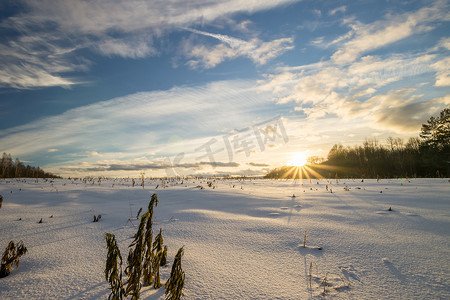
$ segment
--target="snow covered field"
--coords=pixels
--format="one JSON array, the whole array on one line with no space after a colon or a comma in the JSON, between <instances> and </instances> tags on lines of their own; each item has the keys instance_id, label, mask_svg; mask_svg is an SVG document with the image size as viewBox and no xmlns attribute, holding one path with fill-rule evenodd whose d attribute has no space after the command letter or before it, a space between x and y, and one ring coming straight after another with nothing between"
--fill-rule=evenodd
<instances>
[{"instance_id":1,"label":"snow covered field","mask_svg":"<svg viewBox=\"0 0 450 300\"><path fill-rule=\"evenodd\" d=\"M144 190L139 184L132 188L130 180L102 180L93 184L65 179L50 181L29 179L0 180L0 193L4 198L0 213L0 250L2 254L10 240L23 241L29 252L20 259L20 266L7 277L0 279L0 299L106 299L110 292L103 274L106 255L104 231L115 234L125 261L132 235L137 231L136 213L142 207L146 210L152 193L158 193L159 204L155 211L154 233L162 227L164 242L169 248L169 267L162 269L162 283L167 279L175 253L183 244L186 250L181 264L186 274L184 292L186 299L298 299L321 298L325 288L327 298L350 299L450 299L450 184L448 179L434 179L353 180L328 181L324 180L216 180L209 188L206 179L165 182L147 179ZM144 288L141 292L142 299L164 299L164 289ZM93 223L93 215L103 215L99 223ZM306 249L302 247L306 227L307 231ZM134 221L126 222L133 215Z\"/></svg>"}]
</instances>

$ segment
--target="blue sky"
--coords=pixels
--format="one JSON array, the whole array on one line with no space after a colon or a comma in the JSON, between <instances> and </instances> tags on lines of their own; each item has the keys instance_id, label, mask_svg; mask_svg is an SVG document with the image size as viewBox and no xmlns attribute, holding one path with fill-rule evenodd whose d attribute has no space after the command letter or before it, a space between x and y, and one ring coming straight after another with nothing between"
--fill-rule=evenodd
<instances>
[{"instance_id":1,"label":"blue sky","mask_svg":"<svg viewBox=\"0 0 450 300\"><path fill-rule=\"evenodd\" d=\"M375 137L382 143L390 136L406 139L418 135L422 123L450 105L450 24L449 1L308 1L278 0L244 1L240 0L206 1L96 1L25 1L1 1L0 9L0 150L31 164L64 176L137 176L144 171L146 176L223 174L260 175L287 162L299 151L308 156L326 156L333 143L353 145Z\"/></svg>"}]
</instances>

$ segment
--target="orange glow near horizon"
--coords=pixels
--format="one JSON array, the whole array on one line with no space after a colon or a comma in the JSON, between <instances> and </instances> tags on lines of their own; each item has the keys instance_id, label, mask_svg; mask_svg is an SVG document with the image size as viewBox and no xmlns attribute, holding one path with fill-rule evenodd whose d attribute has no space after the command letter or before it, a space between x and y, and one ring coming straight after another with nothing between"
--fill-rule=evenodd
<instances>
[{"instance_id":1,"label":"orange glow near horizon","mask_svg":"<svg viewBox=\"0 0 450 300\"><path fill-rule=\"evenodd\" d=\"M347 167L328 165L327 164L315 163L313 159L309 162L305 152L293 152L290 160L286 162L286 165L278 169L277 178L290 179L308 179L306 180L316 179L335 178L340 171L347 171L351 170Z\"/></svg>"},{"instance_id":2,"label":"orange glow near horizon","mask_svg":"<svg viewBox=\"0 0 450 300\"><path fill-rule=\"evenodd\" d=\"M324 179L327 175L332 177L327 178L334 178L333 174L337 173L339 169L340 170L346 169L342 167L329 166L325 165L313 164L306 164L300 167L294 166L285 166L288 168L281 177L287 179ZM324 175L321 174L326 174Z\"/></svg>"},{"instance_id":3,"label":"orange glow near horizon","mask_svg":"<svg viewBox=\"0 0 450 300\"><path fill-rule=\"evenodd\" d=\"M321 179L326 178L319 172L321 171L328 172L326 173L333 172L334 167L326 166L322 166L314 164L309 164L306 155L302 152L295 152L292 157L287 163L288 170L283 174L282 178L305 179Z\"/></svg>"}]
</instances>

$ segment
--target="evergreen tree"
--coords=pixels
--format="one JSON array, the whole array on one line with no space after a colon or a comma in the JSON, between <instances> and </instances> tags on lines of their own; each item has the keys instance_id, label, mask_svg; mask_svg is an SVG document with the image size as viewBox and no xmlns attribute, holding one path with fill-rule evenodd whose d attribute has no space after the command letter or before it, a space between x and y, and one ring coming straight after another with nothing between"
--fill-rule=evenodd
<instances>
[{"instance_id":1,"label":"evergreen tree","mask_svg":"<svg viewBox=\"0 0 450 300\"><path fill-rule=\"evenodd\" d=\"M420 136L422 140L421 146L422 158L421 156L422 169L426 171L429 176L441 176L446 173L450 175L449 165L450 161L450 108L447 108L440 112L439 117L431 117L427 122L427 124L422 125Z\"/></svg>"},{"instance_id":2,"label":"evergreen tree","mask_svg":"<svg viewBox=\"0 0 450 300\"><path fill-rule=\"evenodd\" d=\"M436 118L432 116L427 122L427 124L423 124L421 130L420 136L423 140L423 146L438 150L439 151L448 151L450 146L450 108L447 108L440 112L440 116Z\"/></svg>"}]
</instances>

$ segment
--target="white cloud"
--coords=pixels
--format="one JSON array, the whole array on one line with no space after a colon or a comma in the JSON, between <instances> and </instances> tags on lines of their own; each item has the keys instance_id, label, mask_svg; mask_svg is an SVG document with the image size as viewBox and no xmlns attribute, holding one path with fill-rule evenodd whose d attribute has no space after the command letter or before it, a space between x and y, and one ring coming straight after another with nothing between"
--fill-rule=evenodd
<instances>
[{"instance_id":1,"label":"white cloud","mask_svg":"<svg viewBox=\"0 0 450 300\"><path fill-rule=\"evenodd\" d=\"M46 86L60 86L67 87L80 82L75 79L61 77L60 73L77 70L80 71L85 70L90 64L87 60L81 59L74 59L74 52L80 48L64 44L60 38L47 34L43 34L35 36L23 36L14 41L0 44L0 86L4 87L23 88L30 88Z\"/></svg>"},{"instance_id":2,"label":"white cloud","mask_svg":"<svg viewBox=\"0 0 450 300\"><path fill-rule=\"evenodd\" d=\"M18 37L5 37L0 45L0 62L1 66L0 79L0 86L19 88L30 88L52 86L68 86L80 83L79 80L65 77L63 73L85 69L91 64L87 60L75 55L76 50L88 48L108 56L114 55L129 58L141 58L159 53L153 44L155 39L160 38L165 34L180 27L203 24L241 12L252 13L295 2L297 0L263 0L250 3L246 1L234 0L223 1L219 0L207 1L191 0L181 1L103 0L87 1L44 0L38 2L31 0L24 0L20 2L24 9L22 13L3 20L1 27L17 33ZM266 52L260 55L260 60L268 59L275 54ZM248 23L242 23L241 27L245 29Z\"/></svg>"},{"instance_id":3,"label":"white cloud","mask_svg":"<svg viewBox=\"0 0 450 300\"><path fill-rule=\"evenodd\" d=\"M264 65L270 60L282 54L286 51L290 50L294 48L292 38L281 38L268 42L264 42L256 38L246 41L225 35L210 33L193 29L185 29L194 33L214 38L223 43L214 46L196 45L195 46L191 40L185 41L183 51L186 57L190 59L186 64L192 68L212 68L226 60L242 56L249 57L255 64Z\"/></svg>"},{"instance_id":4,"label":"white cloud","mask_svg":"<svg viewBox=\"0 0 450 300\"><path fill-rule=\"evenodd\" d=\"M250 20L245 20L241 22L234 25L234 29L243 32L249 32L249 28L252 23Z\"/></svg>"},{"instance_id":5,"label":"white cloud","mask_svg":"<svg viewBox=\"0 0 450 300\"><path fill-rule=\"evenodd\" d=\"M362 24L354 19L345 20L353 28L350 32L330 42L325 42L323 38L317 39L312 43L317 46L327 48L333 45L343 45L340 49L333 54L328 61L323 60L319 63L295 67L277 68L278 74L267 75L267 80L260 82L260 90L271 91L276 102L283 105L296 104L295 111L304 113L310 122L322 121L335 117L340 118L339 125L344 121L350 123L357 121L369 127L401 134L410 134L418 131L422 122L448 105L448 96L429 96L421 91L421 87L429 81L426 77L435 74L435 86L445 86L449 84L449 59L444 55L448 42L445 38L440 40L438 45L422 52L411 52L407 54L373 55L363 55L368 51L373 50L417 33L429 30L431 25L449 18L446 2L438 1L429 7L423 8L413 13L398 15L391 15L385 19L371 24ZM424 82L414 82L417 78L424 78Z\"/></svg>"},{"instance_id":6,"label":"white cloud","mask_svg":"<svg viewBox=\"0 0 450 300\"><path fill-rule=\"evenodd\" d=\"M403 102L399 102L400 98L397 97L398 91L389 95L383 95L380 97L385 97L393 102L397 102L397 105L386 104L388 105L380 105L379 109L374 112L370 117L374 118L377 124L378 124L383 128L393 128L396 132L413 133L418 132L420 129L422 124L426 122L432 115L436 115L438 113L444 108L450 106L450 95L436 98L427 101L413 102L414 98L407 99Z\"/></svg>"},{"instance_id":7,"label":"white cloud","mask_svg":"<svg viewBox=\"0 0 450 300\"><path fill-rule=\"evenodd\" d=\"M187 61L186 65L193 69L204 68L212 68L221 63L226 59L230 59L238 56L236 51L222 44L220 44L212 48L207 47L203 45L194 45L190 42L186 42L184 45L184 51L187 58L194 58Z\"/></svg>"},{"instance_id":8,"label":"white cloud","mask_svg":"<svg viewBox=\"0 0 450 300\"><path fill-rule=\"evenodd\" d=\"M413 13L407 13L400 15L390 15L387 19L374 22L370 24L359 24L353 27L352 31L354 32L355 37L344 43L342 47L331 57L334 62L338 64L345 64L353 62L366 52L380 48L398 41L415 34L426 32L433 29L433 22L446 21L450 20L448 1L436 1L432 6L422 8Z\"/></svg>"},{"instance_id":9,"label":"white cloud","mask_svg":"<svg viewBox=\"0 0 450 300\"><path fill-rule=\"evenodd\" d=\"M272 91L273 97L277 103L286 105L292 102L296 104L295 110L304 113L310 121L337 116L343 119L358 120L368 125L399 133L409 133L416 132L424 120L446 105L446 98L440 98L430 99L418 93L421 85L408 83L409 79L437 72L437 79L445 78L443 74L449 69L441 66L447 66L449 62L441 62L439 55L427 52L410 55L394 55L384 58L376 56L366 56L357 61L345 66L335 65L331 61L305 66L279 69L280 74L267 76L267 81L260 81L260 89L264 91ZM387 116L391 111L396 113L394 118ZM408 88L398 88L397 82ZM402 108L409 113L402 114Z\"/></svg>"},{"instance_id":10,"label":"white cloud","mask_svg":"<svg viewBox=\"0 0 450 300\"><path fill-rule=\"evenodd\" d=\"M236 49L245 47L248 43L249 42L232 37L226 35L210 33L198 30L189 28L182 28L184 29L191 32L202 35L211 37L216 39L224 43L229 45L231 48Z\"/></svg>"},{"instance_id":11,"label":"white cloud","mask_svg":"<svg viewBox=\"0 0 450 300\"><path fill-rule=\"evenodd\" d=\"M266 42L262 42L258 40L252 42L257 45L252 53L250 51L249 57L256 63L261 64L265 64L270 60L284 53L285 52L294 48L293 43L293 38L281 38L272 41Z\"/></svg>"},{"instance_id":12,"label":"white cloud","mask_svg":"<svg viewBox=\"0 0 450 300\"><path fill-rule=\"evenodd\" d=\"M337 7L329 11L328 15L332 16L339 12L344 13L345 13L347 9L346 6L341 6Z\"/></svg>"},{"instance_id":13,"label":"white cloud","mask_svg":"<svg viewBox=\"0 0 450 300\"><path fill-rule=\"evenodd\" d=\"M117 56L133 58L141 58L157 54L157 50L149 44L151 43L144 40L136 40L114 39L107 39L102 41L97 45L98 51L105 55L110 56Z\"/></svg>"},{"instance_id":14,"label":"white cloud","mask_svg":"<svg viewBox=\"0 0 450 300\"><path fill-rule=\"evenodd\" d=\"M57 86L68 87L78 83L77 81L69 78L65 78L57 75L53 75L49 72L41 67L27 64L22 64L16 65L9 63L3 65L2 69L0 69L0 87L8 87L24 89L39 87L44 87Z\"/></svg>"},{"instance_id":15,"label":"white cloud","mask_svg":"<svg viewBox=\"0 0 450 300\"><path fill-rule=\"evenodd\" d=\"M350 39L351 38L355 35L355 31L349 31L347 34L343 35L328 43L324 43L322 40L322 43L317 45L327 48L336 44L339 44L345 41Z\"/></svg>"},{"instance_id":16,"label":"white cloud","mask_svg":"<svg viewBox=\"0 0 450 300\"><path fill-rule=\"evenodd\" d=\"M436 70L436 77L435 86L450 86L450 57L446 57L438 61L431 65L432 68Z\"/></svg>"},{"instance_id":17,"label":"white cloud","mask_svg":"<svg viewBox=\"0 0 450 300\"><path fill-rule=\"evenodd\" d=\"M46 153L49 148L59 149L58 154L66 156L74 155L72 161L84 161L101 155L107 160L111 152L111 157L116 157L117 152L127 153L126 157L144 156L149 153L172 155L192 149L192 151L208 141L209 137L227 133L236 128L244 128L264 119L274 117L275 111L266 108L273 105L269 95L261 95L254 87L254 81L225 81L197 87L179 87L166 91L158 91L134 94L70 110L60 115L45 118L17 127L0 130L0 142L3 151L22 157L33 154ZM180 137L177 143L167 143L175 135Z\"/></svg>"},{"instance_id":18,"label":"white cloud","mask_svg":"<svg viewBox=\"0 0 450 300\"><path fill-rule=\"evenodd\" d=\"M172 1L154 1L132 0L128 1L112 0L102 0L82 2L78 1L52 0L43 0L38 3L28 0L27 4L31 9L33 18L51 19L61 25L65 31L73 31L92 34L101 34L112 29L128 32L149 28L156 29L161 27L180 26L196 23L200 21L207 22L233 14L241 12L246 13L252 13L295 2L297 0L264 0L251 2L236 0L220 0L204 1L194 0Z\"/></svg>"},{"instance_id":19,"label":"white cloud","mask_svg":"<svg viewBox=\"0 0 450 300\"><path fill-rule=\"evenodd\" d=\"M450 50L450 37L444 37L446 38L442 38L438 44L438 47L440 47L444 48L448 50Z\"/></svg>"},{"instance_id":20,"label":"white cloud","mask_svg":"<svg viewBox=\"0 0 450 300\"><path fill-rule=\"evenodd\" d=\"M317 9L315 9L314 8L313 13L320 17L322 14L321 10Z\"/></svg>"}]
</instances>

